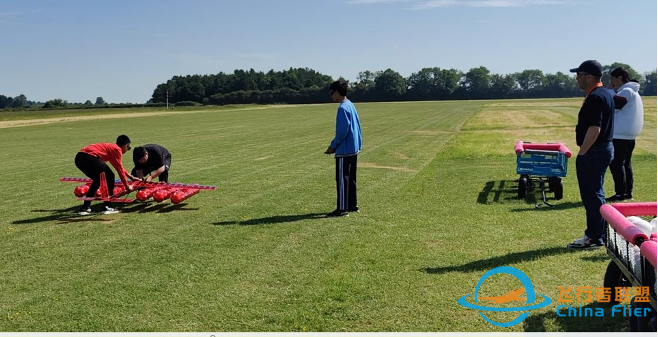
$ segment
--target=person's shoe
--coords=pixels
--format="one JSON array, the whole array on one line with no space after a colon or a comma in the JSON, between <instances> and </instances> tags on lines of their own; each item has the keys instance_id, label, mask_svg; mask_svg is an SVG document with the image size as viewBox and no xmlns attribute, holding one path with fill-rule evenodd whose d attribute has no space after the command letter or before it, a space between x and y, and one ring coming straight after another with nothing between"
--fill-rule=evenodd
<instances>
[{"instance_id":1,"label":"person's shoe","mask_svg":"<svg viewBox=\"0 0 658 337\"><path fill-rule=\"evenodd\" d=\"M353 208L348 208L348 212L356 212L356 213L360 212L359 209L359 207L357 206Z\"/></svg>"},{"instance_id":2,"label":"person's shoe","mask_svg":"<svg viewBox=\"0 0 658 337\"><path fill-rule=\"evenodd\" d=\"M91 214L92 212L93 211L89 208L87 208L81 207L77 212L77 214L82 216Z\"/></svg>"},{"instance_id":3,"label":"person's shoe","mask_svg":"<svg viewBox=\"0 0 658 337\"><path fill-rule=\"evenodd\" d=\"M629 194L626 194L623 196L625 200L633 200L633 197L631 193L627 193Z\"/></svg>"},{"instance_id":4,"label":"person's shoe","mask_svg":"<svg viewBox=\"0 0 658 337\"><path fill-rule=\"evenodd\" d=\"M344 210L339 210L337 209L331 212L326 215L328 217L338 217L349 216L348 212Z\"/></svg>"},{"instance_id":5,"label":"person's shoe","mask_svg":"<svg viewBox=\"0 0 658 337\"><path fill-rule=\"evenodd\" d=\"M597 249L603 246L603 241L600 239L596 240L589 238L586 236L582 237L584 238L577 239L575 240L571 243L567 245L567 248L576 249Z\"/></svg>"},{"instance_id":6,"label":"person's shoe","mask_svg":"<svg viewBox=\"0 0 658 337\"><path fill-rule=\"evenodd\" d=\"M616 195L606 198L605 199L606 202L613 202L618 201L622 201L626 198L622 195Z\"/></svg>"},{"instance_id":7,"label":"person's shoe","mask_svg":"<svg viewBox=\"0 0 658 337\"><path fill-rule=\"evenodd\" d=\"M110 207L108 207L106 206L104 211L101 213L105 215L118 213L119 211L117 209Z\"/></svg>"}]
</instances>

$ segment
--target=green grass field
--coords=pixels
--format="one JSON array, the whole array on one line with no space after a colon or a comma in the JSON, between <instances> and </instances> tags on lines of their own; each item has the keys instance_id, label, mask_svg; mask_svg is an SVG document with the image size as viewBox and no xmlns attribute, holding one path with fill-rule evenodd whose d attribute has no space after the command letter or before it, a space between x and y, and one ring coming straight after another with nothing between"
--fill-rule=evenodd
<instances>
[{"instance_id":1,"label":"green grass field","mask_svg":"<svg viewBox=\"0 0 658 337\"><path fill-rule=\"evenodd\" d=\"M356 103L363 127L364 149L359 158L359 213L341 219L322 217L335 208L334 159L323 154L333 135L336 104L157 112L117 113L103 120L83 111L23 116L0 120L0 187L0 265L0 331L540 331L627 331L627 321L622 317L582 318L556 316L558 287L601 287L608 260L605 250L572 252L564 247L585 230L585 213L580 201L573 159L564 182L564 198L552 209L533 207L540 198L538 191L523 200L516 197L516 159L513 149L515 141L563 142L576 153L574 129L581 98L574 99L389 103ZM90 143L115 140L119 134L129 134L134 146L159 142L174 153L170 181L218 185L217 191L203 191L183 204L129 204L117 215L73 216L80 204L73 194L75 184L59 182L61 176L83 176L72 163L77 150ZM507 264L528 274L538 292L554 299L551 306L532 311L523 324L501 329L486 322L476 311L459 306L457 299L473 291L479 278L490 269ZM656 201L656 97L645 98L645 124L634 153L635 201ZM518 286L517 281L504 275L494 278L481 289L488 296L499 296ZM487 314L497 321L511 321L517 314ZM606 174L606 194L613 194L612 178ZM123 160L128 170L132 168L130 151ZM573 303L590 307L611 307L604 304Z\"/></svg>"}]
</instances>

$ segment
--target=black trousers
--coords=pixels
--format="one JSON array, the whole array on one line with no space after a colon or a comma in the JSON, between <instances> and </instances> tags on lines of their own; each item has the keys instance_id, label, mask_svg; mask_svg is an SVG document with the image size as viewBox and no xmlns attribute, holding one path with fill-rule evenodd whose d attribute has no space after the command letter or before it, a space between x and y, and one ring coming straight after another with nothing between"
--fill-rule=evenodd
<instances>
[{"instance_id":1,"label":"black trousers","mask_svg":"<svg viewBox=\"0 0 658 337\"><path fill-rule=\"evenodd\" d=\"M357 155L336 158L336 171L337 193L337 210L346 211L356 209L357 205Z\"/></svg>"},{"instance_id":2,"label":"black trousers","mask_svg":"<svg viewBox=\"0 0 658 337\"><path fill-rule=\"evenodd\" d=\"M633 189L633 172L631 162L632 153L635 146L635 140L613 139L614 153L613 159L609 166L614 181L615 189L615 194L623 196L631 194Z\"/></svg>"},{"instance_id":3,"label":"black trousers","mask_svg":"<svg viewBox=\"0 0 658 337\"><path fill-rule=\"evenodd\" d=\"M167 156L169 157L164 158L165 171L161 173L158 177L159 182L168 182L168 174L170 169L171 163L171 156ZM160 167L145 167L141 169L144 176L145 176L158 169ZM131 173L134 177L136 175L137 167L136 167L132 169Z\"/></svg>"},{"instance_id":4,"label":"black trousers","mask_svg":"<svg viewBox=\"0 0 658 337\"><path fill-rule=\"evenodd\" d=\"M102 159L83 152L78 152L75 158L75 166L93 181L85 197L94 197L96 192L100 186L100 174L105 173L106 180L109 194L112 195L114 187L115 176L110 168ZM91 201L84 201L82 208L87 208L91 205ZM104 202L105 206L111 207L111 202Z\"/></svg>"}]
</instances>

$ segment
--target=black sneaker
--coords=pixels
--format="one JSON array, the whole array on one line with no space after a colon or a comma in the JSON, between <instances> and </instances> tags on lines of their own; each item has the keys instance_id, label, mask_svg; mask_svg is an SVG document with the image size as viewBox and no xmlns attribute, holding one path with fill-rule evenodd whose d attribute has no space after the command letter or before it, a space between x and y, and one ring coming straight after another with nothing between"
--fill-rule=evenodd
<instances>
[{"instance_id":1,"label":"black sneaker","mask_svg":"<svg viewBox=\"0 0 658 337\"><path fill-rule=\"evenodd\" d=\"M603 242L601 239L597 240L589 238L585 236L583 238L577 239L573 242L567 245L567 248L578 249L597 249L603 246Z\"/></svg>"},{"instance_id":2,"label":"black sneaker","mask_svg":"<svg viewBox=\"0 0 658 337\"><path fill-rule=\"evenodd\" d=\"M613 202L618 201L622 201L626 198L622 195L614 195L614 196L606 198L605 199L606 202Z\"/></svg>"},{"instance_id":3,"label":"black sneaker","mask_svg":"<svg viewBox=\"0 0 658 337\"><path fill-rule=\"evenodd\" d=\"M343 210L339 210L337 209L331 212L326 215L328 217L338 217L349 216L348 212Z\"/></svg>"},{"instance_id":4,"label":"black sneaker","mask_svg":"<svg viewBox=\"0 0 658 337\"><path fill-rule=\"evenodd\" d=\"M358 213L359 211L359 207L357 206L353 208L348 208L348 212L354 212Z\"/></svg>"},{"instance_id":5,"label":"black sneaker","mask_svg":"<svg viewBox=\"0 0 658 337\"><path fill-rule=\"evenodd\" d=\"M629 194L625 194L624 197L625 200L633 200L633 197L631 193L627 193Z\"/></svg>"}]
</instances>

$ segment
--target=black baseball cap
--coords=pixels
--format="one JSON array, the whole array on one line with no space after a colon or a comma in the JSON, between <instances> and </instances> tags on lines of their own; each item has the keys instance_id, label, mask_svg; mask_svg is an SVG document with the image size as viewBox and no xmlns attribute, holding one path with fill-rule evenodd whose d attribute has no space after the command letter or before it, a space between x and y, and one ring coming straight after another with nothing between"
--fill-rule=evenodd
<instances>
[{"instance_id":1,"label":"black baseball cap","mask_svg":"<svg viewBox=\"0 0 658 337\"><path fill-rule=\"evenodd\" d=\"M602 66L598 61L594 60L586 60L577 68L570 69L570 72L574 73L579 72L583 72L591 75L598 76L602 76L603 71L603 67Z\"/></svg>"}]
</instances>

